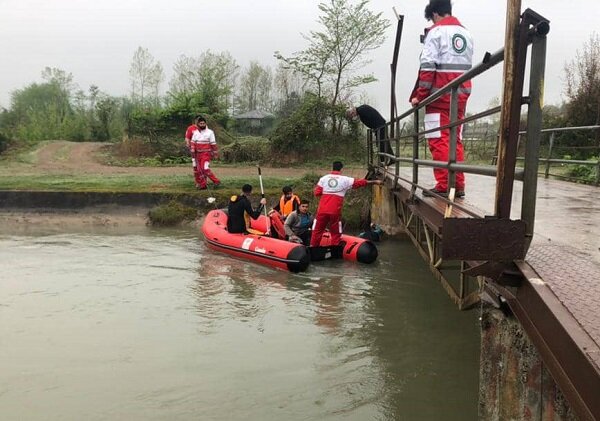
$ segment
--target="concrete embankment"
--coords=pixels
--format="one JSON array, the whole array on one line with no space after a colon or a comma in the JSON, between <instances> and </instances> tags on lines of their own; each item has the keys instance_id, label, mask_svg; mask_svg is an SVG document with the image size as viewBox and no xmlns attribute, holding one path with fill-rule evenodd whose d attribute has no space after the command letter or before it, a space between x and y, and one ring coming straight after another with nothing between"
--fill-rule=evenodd
<instances>
[{"instance_id":1,"label":"concrete embankment","mask_svg":"<svg viewBox=\"0 0 600 421\"><path fill-rule=\"evenodd\" d=\"M112 205L150 208L154 206L174 200L190 207L213 209L215 205L220 206L226 204L226 199L215 194L216 202L210 205L208 201L209 194L197 195L174 193L141 193L129 192L125 193L105 192L64 192L42 191L0 191L0 208L9 209L46 209L57 210L64 209L68 210L79 209L93 206Z\"/></svg>"}]
</instances>

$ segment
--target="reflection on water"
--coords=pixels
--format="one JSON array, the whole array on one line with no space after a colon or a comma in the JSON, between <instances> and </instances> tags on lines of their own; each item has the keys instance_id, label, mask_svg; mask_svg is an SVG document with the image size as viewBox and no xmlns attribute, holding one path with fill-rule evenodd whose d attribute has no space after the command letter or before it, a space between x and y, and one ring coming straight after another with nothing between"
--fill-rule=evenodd
<instances>
[{"instance_id":1,"label":"reflection on water","mask_svg":"<svg viewBox=\"0 0 600 421\"><path fill-rule=\"evenodd\" d=\"M149 231L122 235L105 234L0 235L0 411L3 419L102 419L319 420L476 419L479 335L476 312L458 312L407 241L388 241L380 244L380 259L375 265L359 265L346 262L325 262L301 274L292 274L237 260L207 250L194 231Z\"/></svg>"}]
</instances>

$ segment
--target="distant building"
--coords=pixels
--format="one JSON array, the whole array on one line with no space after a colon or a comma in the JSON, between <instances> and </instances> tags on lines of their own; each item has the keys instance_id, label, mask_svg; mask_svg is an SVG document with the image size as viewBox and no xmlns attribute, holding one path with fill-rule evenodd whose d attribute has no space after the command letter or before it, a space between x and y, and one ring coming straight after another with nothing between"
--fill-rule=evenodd
<instances>
[{"instance_id":1,"label":"distant building","mask_svg":"<svg viewBox=\"0 0 600 421\"><path fill-rule=\"evenodd\" d=\"M231 117L235 120L235 128L239 133L257 135L264 135L272 128L275 117L273 114L258 110L254 110L241 114Z\"/></svg>"}]
</instances>

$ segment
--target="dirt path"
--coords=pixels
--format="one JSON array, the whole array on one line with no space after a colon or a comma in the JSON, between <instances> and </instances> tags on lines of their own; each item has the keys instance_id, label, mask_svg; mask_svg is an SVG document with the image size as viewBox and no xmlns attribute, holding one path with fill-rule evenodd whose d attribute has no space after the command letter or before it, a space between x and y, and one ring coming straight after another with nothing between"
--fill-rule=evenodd
<instances>
[{"instance_id":1,"label":"dirt path","mask_svg":"<svg viewBox=\"0 0 600 421\"><path fill-rule=\"evenodd\" d=\"M99 158L109 146L105 143L97 142L73 142L56 140L45 143L38 149L30 154L31 160L3 161L0 167L0 175L60 174L82 175L86 174L103 175L129 174L134 175L192 175L191 167L184 166L162 167L124 167L104 165ZM219 177L248 176L255 176L257 172L256 167L242 164L238 167L228 166L222 166L217 161L211 166ZM286 177L298 177L310 172L325 173L330 169L324 168L319 170L296 168L283 168L263 167L263 176ZM354 169L348 168L344 170L344 174L355 177L363 177L366 171L362 168Z\"/></svg>"}]
</instances>

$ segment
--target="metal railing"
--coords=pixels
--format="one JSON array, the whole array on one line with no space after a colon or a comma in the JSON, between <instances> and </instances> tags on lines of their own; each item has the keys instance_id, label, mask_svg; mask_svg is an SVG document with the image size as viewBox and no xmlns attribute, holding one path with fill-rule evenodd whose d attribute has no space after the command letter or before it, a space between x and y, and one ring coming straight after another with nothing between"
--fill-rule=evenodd
<instances>
[{"instance_id":1,"label":"metal railing","mask_svg":"<svg viewBox=\"0 0 600 421\"><path fill-rule=\"evenodd\" d=\"M457 172L499 177L499 174L508 181L511 191L503 192L497 183L495 216L499 218L508 218L512 196L512 179L523 180L523 195L521 217L527 224L527 236L532 238L535 212L540 132L541 128L541 103L546 55L546 35L549 30L548 21L529 9L523 13L520 25L522 35L519 39L516 61L523 65L514 67L514 78L518 81L515 85L516 96L520 102L519 109L523 104L528 104L527 129L528 137L524 168L515 168L516 156L516 148L504 166L476 165L456 162L456 152L458 140L457 133L459 125L499 113L502 106L494 107L462 119L458 119L458 90L461 84L478 76L500 63L504 61L505 52L504 48L492 54L486 52L483 61L432 94L416 106L404 112L386 124L386 133L396 134L386 139L395 143L394 155L374 151L373 144L381 140L375 140L374 131L368 131L368 154L369 164L374 166L378 157L380 170L393 177L395 186L401 180L411 185L411 195L415 195L416 189L426 189L419 184L419 166L448 169L448 188L455 188ZM448 161L427 160L419 158L419 140L427 134L442 130L450 130L449 152ZM419 114L429 105L450 92L450 115L449 124L426 130L419 130ZM529 93L527 97L522 96L522 88L525 75L525 59L529 45L531 48ZM515 139L507 138L506 142L517 141L518 133L518 119L513 119L503 127L506 133L516 134ZM404 139L412 139L412 156L400 156L400 142ZM408 163L412 165L412 179L400 176L400 163ZM407 134L402 134L400 128L401 122L412 116L413 131ZM393 172L381 165L383 158L395 163ZM470 209L455 202L453 206L467 213L472 214ZM437 196L443 200L449 201L441 196Z\"/></svg>"},{"instance_id":2,"label":"metal railing","mask_svg":"<svg viewBox=\"0 0 600 421\"><path fill-rule=\"evenodd\" d=\"M591 149L596 149L598 153L598 158L595 160L581 160L552 158L555 143L556 133L565 132L600 129L600 125L593 126L583 126L575 127L555 128L545 129L540 132L543 133L550 133L548 147L548 158L539 158L539 162L545 162L544 178L549 178L550 175L562 178L576 179L576 177L572 177L555 174L550 174L550 170L551 164L572 164L595 167L596 171L595 180L594 184L597 186L600 185L600 145L588 147ZM517 157L518 160L524 160L524 157ZM521 134L526 134L526 132L522 132ZM587 147L579 147L582 148L589 148Z\"/></svg>"}]
</instances>

